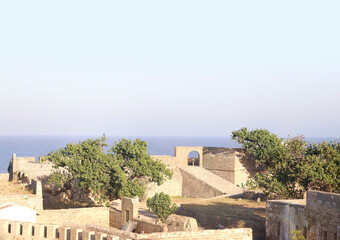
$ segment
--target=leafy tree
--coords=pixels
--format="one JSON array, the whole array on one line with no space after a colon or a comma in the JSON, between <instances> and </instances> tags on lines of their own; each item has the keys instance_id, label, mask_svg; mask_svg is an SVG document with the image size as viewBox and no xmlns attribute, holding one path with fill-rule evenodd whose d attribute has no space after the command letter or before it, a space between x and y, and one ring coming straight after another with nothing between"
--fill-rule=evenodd
<instances>
[{"instance_id":1,"label":"leafy tree","mask_svg":"<svg viewBox=\"0 0 340 240\"><path fill-rule=\"evenodd\" d=\"M160 194L156 193L152 198L147 199L147 207L153 211L161 220L163 223L168 217L168 216L176 212L177 208L176 204L171 204L170 196L162 192Z\"/></svg>"},{"instance_id":2,"label":"leafy tree","mask_svg":"<svg viewBox=\"0 0 340 240\"><path fill-rule=\"evenodd\" d=\"M305 191L309 189L313 189L336 192L340 192L340 143L324 142L320 144L307 144L302 136L285 139L279 138L275 135L264 129L256 129L249 132L246 127L232 132L232 138L242 144L248 154L252 156L257 165L263 167L264 171L255 175L253 179L247 183L252 187L260 187L272 198L302 198Z\"/></svg>"},{"instance_id":3,"label":"leafy tree","mask_svg":"<svg viewBox=\"0 0 340 240\"><path fill-rule=\"evenodd\" d=\"M107 145L105 136L95 139L88 139L75 144L67 144L66 147L50 153L43 159L52 162L55 170L50 178L50 182L54 183L61 187L62 191L77 188L90 196L95 201L103 202L101 201L112 200L121 197L130 197L137 196L142 197L144 193L143 179L151 182L155 182L159 185L163 183L165 179L172 177L172 171L166 168L166 166L158 160L153 160L147 150L147 143L139 139L133 140L122 139L114 144L107 154L104 150Z\"/></svg>"}]
</instances>

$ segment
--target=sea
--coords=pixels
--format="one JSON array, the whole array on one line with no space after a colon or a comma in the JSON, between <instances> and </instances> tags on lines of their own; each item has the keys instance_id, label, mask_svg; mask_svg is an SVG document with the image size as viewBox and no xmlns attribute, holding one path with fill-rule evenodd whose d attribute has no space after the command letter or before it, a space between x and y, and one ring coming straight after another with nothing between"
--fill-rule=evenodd
<instances>
[{"instance_id":1,"label":"sea","mask_svg":"<svg viewBox=\"0 0 340 240\"><path fill-rule=\"evenodd\" d=\"M36 157L36 159L49 153L50 152L66 146L69 143L75 143L90 138L95 138L99 136L0 136L0 173L7 173L8 164L14 152L19 157ZM137 136L135 137L125 137L133 140L134 139L139 138L148 143L148 152L152 155L174 155L174 146L200 146L223 147L235 148L240 146L237 142L227 137L189 137L143 136ZM315 142L337 140L336 138L305 138L309 142ZM111 146L116 141L124 137L117 136L107 136L107 143Z\"/></svg>"}]
</instances>

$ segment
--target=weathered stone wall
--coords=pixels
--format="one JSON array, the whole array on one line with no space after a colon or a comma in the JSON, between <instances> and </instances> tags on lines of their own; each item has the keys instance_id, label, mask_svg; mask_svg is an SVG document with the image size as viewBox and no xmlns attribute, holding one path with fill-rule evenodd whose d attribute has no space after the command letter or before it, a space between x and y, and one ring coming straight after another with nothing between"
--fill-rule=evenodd
<instances>
[{"instance_id":1,"label":"weathered stone wall","mask_svg":"<svg viewBox=\"0 0 340 240\"><path fill-rule=\"evenodd\" d=\"M3 204L8 203L8 202L16 204L30 208L39 212L43 210L42 185L41 187L41 181L32 181L31 187L34 193L35 194L1 194L0 197L0 205Z\"/></svg>"},{"instance_id":2,"label":"weathered stone wall","mask_svg":"<svg viewBox=\"0 0 340 240\"><path fill-rule=\"evenodd\" d=\"M217 196L223 194L222 192L212 187L206 183L196 178L192 175L182 170L181 170L183 182L182 180L182 196L189 197L209 198Z\"/></svg>"},{"instance_id":3,"label":"weathered stone wall","mask_svg":"<svg viewBox=\"0 0 340 240\"><path fill-rule=\"evenodd\" d=\"M140 217L133 220L136 222L137 222L136 231L138 233L146 233L163 232L167 232L168 230L168 228L166 224L161 222L157 222L157 220L152 218L149 218L141 216Z\"/></svg>"},{"instance_id":4,"label":"weathered stone wall","mask_svg":"<svg viewBox=\"0 0 340 240\"><path fill-rule=\"evenodd\" d=\"M206 230L186 232L187 231L173 232L161 232L145 234L141 234L122 231L114 228L107 228L96 225L68 224L61 225L59 224L36 224L12 221L0 220L0 240L12 240L41 239L53 240L56 239L66 239L75 240L80 238L83 239L100 239L107 238L107 240L124 240L133 239L137 240L144 239L144 240L159 239L188 240L195 239L230 240L252 240L252 230L248 228L227 229L219 230Z\"/></svg>"},{"instance_id":5,"label":"weathered stone wall","mask_svg":"<svg viewBox=\"0 0 340 240\"><path fill-rule=\"evenodd\" d=\"M35 161L35 157L16 157L16 154L12 154L12 158L10 161L10 173L9 179L12 180L16 180L19 176L19 178L23 176L23 174L30 179L38 180L42 180L47 177L52 173L52 163L48 162L38 163Z\"/></svg>"},{"instance_id":6,"label":"weathered stone wall","mask_svg":"<svg viewBox=\"0 0 340 240\"><path fill-rule=\"evenodd\" d=\"M61 225L68 222L72 222L82 224L92 224L99 225L105 227L110 227L110 213L109 208L103 207L93 207L91 208L79 208L67 209L49 210L45 210L39 213L37 217L37 223L44 224L57 224Z\"/></svg>"},{"instance_id":7,"label":"weathered stone wall","mask_svg":"<svg viewBox=\"0 0 340 240\"><path fill-rule=\"evenodd\" d=\"M166 155L152 155L153 158L161 160L163 163L171 166L180 167L184 167L188 165L188 156L190 152L195 151L198 153L199 157L200 166L204 165L203 164L203 147L201 146L176 146L174 156Z\"/></svg>"},{"instance_id":8,"label":"weathered stone wall","mask_svg":"<svg viewBox=\"0 0 340 240\"><path fill-rule=\"evenodd\" d=\"M208 170L221 177L236 185L240 186L247 181L250 176L257 170L253 161L248 157L244 154L244 150L237 148L208 147L203 147L203 167Z\"/></svg>"},{"instance_id":9,"label":"weathered stone wall","mask_svg":"<svg viewBox=\"0 0 340 240\"><path fill-rule=\"evenodd\" d=\"M288 240L292 239L290 232L292 230L299 230L305 234L306 223L305 212L305 200L304 199L300 200L275 200L267 201L266 210L266 240Z\"/></svg>"},{"instance_id":10,"label":"weathered stone wall","mask_svg":"<svg viewBox=\"0 0 340 240\"><path fill-rule=\"evenodd\" d=\"M40 211L43 209L43 202L42 197L37 196L33 194L13 194L11 195L0 195L0 205L3 204L8 203L8 202L16 204L30 208L39 212Z\"/></svg>"},{"instance_id":11,"label":"weathered stone wall","mask_svg":"<svg viewBox=\"0 0 340 240\"><path fill-rule=\"evenodd\" d=\"M307 223L307 235L308 239L329 239L340 240L340 194L331 193L316 191L308 191L307 194L306 219Z\"/></svg>"},{"instance_id":12,"label":"weathered stone wall","mask_svg":"<svg viewBox=\"0 0 340 240\"><path fill-rule=\"evenodd\" d=\"M171 196L182 196L182 185L183 181L181 172L178 167L170 167L174 173L171 180L166 180L163 184L159 186L155 183L151 183L147 184L144 198L145 197L146 199L152 197L156 193L164 192L165 193Z\"/></svg>"},{"instance_id":13,"label":"weathered stone wall","mask_svg":"<svg viewBox=\"0 0 340 240\"><path fill-rule=\"evenodd\" d=\"M109 213L109 226L111 227L120 229L123 223L121 215L121 211L119 210L110 208Z\"/></svg>"}]
</instances>

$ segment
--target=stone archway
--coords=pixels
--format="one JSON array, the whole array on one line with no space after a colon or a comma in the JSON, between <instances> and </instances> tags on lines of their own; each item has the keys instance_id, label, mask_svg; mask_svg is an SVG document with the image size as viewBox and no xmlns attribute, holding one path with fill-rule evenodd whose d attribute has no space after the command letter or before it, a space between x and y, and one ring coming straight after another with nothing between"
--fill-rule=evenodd
<instances>
[{"instance_id":1,"label":"stone archway","mask_svg":"<svg viewBox=\"0 0 340 240\"><path fill-rule=\"evenodd\" d=\"M199 162L198 166L201 167L203 167L203 160L204 162L203 155L203 146L192 147L184 146L176 146L175 149L175 154L176 162L174 165L180 166L185 167L183 166L188 166L188 157L190 152L195 151L198 153Z\"/></svg>"},{"instance_id":2,"label":"stone archway","mask_svg":"<svg viewBox=\"0 0 340 240\"><path fill-rule=\"evenodd\" d=\"M188 164L187 162L188 166L200 166L200 156L198 152L196 151L192 151L190 152L189 153L187 158Z\"/></svg>"}]
</instances>

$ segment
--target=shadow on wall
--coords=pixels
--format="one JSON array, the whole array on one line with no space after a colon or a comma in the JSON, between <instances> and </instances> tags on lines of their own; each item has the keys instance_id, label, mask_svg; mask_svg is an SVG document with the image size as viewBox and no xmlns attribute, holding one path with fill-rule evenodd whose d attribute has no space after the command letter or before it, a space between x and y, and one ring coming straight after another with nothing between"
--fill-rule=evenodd
<instances>
[{"instance_id":1,"label":"shadow on wall","mask_svg":"<svg viewBox=\"0 0 340 240\"><path fill-rule=\"evenodd\" d=\"M252 228L253 230L254 239L260 240L265 239L265 217L266 211L265 207L261 205L257 208L241 206L227 203L219 202L212 202L209 204L182 204L180 209L175 213L179 215L192 217L196 219L199 227L206 229L236 228Z\"/></svg>"},{"instance_id":2,"label":"shadow on wall","mask_svg":"<svg viewBox=\"0 0 340 240\"><path fill-rule=\"evenodd\" d=\"M238 150L241 152L237 152L236 155L240 162L247 171L249 174L249 178L251 178L257 173L264 171L264 169L262 166L258 166L255 161L253 156L252 155L247 153L243 148L242 150Z\"/></svg>"}]
</instances>

